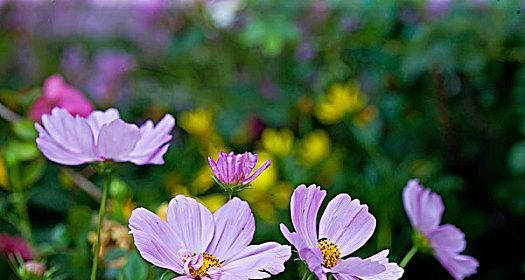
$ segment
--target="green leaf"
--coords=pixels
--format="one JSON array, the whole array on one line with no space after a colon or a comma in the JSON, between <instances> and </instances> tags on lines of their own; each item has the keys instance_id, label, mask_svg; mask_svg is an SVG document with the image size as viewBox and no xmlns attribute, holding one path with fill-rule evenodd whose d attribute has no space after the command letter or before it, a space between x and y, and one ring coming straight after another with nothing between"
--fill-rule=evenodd
<instances>
[{"instance_id":1,"label":"green leaf","mask_svg":"<svg viewBox=\"0 0 525 280\"><path fill-rule=\"evenodd\" d=\"M148 269L148 265L142 258L137 251L133 251L128 257L128 261L121 271L119 279L125 280L138 279L147 279Z\"/></svg>"},{"instance_id":2,"label":"green leaf","mask_svg":"<svg viewBox=\"0 0 525 280\"><path fill-rule=\"evenodd\" d=\"M78 242L85 242L85 238L87 235L91 227L91 208L84 206L77 206L79 207L74 207L69 210L68 217L68 231L70 232L71 236L76 238Z\"/></svg>"},{"instance_id":3,"label":"green leaf","mask_svg":"<svg viewBox=\"0 0 525 280\"><path fill-rule=\"evenodd\" d=\"M23 187L28 187L32 185L40 179L44 174L47 162L42 158L37 158L36 160L24 165L24 166L21 170L22 175L21 178L21 183Z\"/></svg>"},{"instance_id":4,"label":"green leaf","mask_svg":"<svg viewBox=\"0 0 525 280\"><path fill-rule=\"evenodd\" d=\"M525 173L525 142L521 142L514 145L509 153L508 164L511 171L516 174L521 174Z\"/></svg>"},{"instance_id":5,"label":"green leaf","mask_svg":"<svg viewBox=\"0 0 525 280\"><path fill-rule=\"evenodd\" d=\"M8 165L13 163L12 161L20 162L23 161L27 161L32 160L38 157L40 153L37 147L36 142L25 142L13 141L8 144L5 151L6 161L8 161Z\"/></svg>"},{"instance_id":6,"label":"green leaf","mask_svg":"<svg viewBox=\"0 0 525 280\"><path fill-rule=\"evenodd\" d=\"M25 119L12 123L11 127L13 131L16 135L22 139L27 140L35 140L38 134L34 126L35 125L34 121L28 119Z\"/></svg>"}]
</instances>

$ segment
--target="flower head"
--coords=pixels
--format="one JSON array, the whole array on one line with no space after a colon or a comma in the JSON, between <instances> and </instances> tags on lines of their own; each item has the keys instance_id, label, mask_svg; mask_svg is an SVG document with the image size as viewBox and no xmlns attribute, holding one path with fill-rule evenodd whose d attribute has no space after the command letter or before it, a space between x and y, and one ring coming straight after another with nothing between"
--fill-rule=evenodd
<instances>
[{"instance_id":1,"label":"flower head","mask_svg":"<svg viewBox=\"0 0 525 280\"><path fill-rule=\"evenodd\" d=\"M82 117L86 117L94 110L93 106L90 102L79 90L68 84L64 80L60 75L56 74L56 75L51 76L45 81L43 89L43 96L39 97L34 103L30 111L31 118L36 121L40 121L43 115L51 113L52 109L56 107L63 108L73 115L78 115Z\"/></svg>"},{"instance_id":2,"label":"flower head","mask_svg":"<svg viewBox=\"0 0 525 280\"><path fill-rule=\"evenodd\" d=\"M47 267L43 263L35 261L28 261L23 264L23 270L24 270L28 273L33 276L39 277L43 277L45 274L47 270Z\"/></svg>"},{"instance_id":3,"label":"flower head","mask_svg":"<svg viewBox=\"0 0 525 280\"><path fill-rule=\"evenodd\" d=\"M24 260L31 260L34 255L33 249L29 243L24 239L20 237L16 236L12 236L8 234L4 233L0 233L0 252L7 256L12 254L16 255L20 255Z\"/></svg>"},{"instance_id":4,"label":"flower head","mask_svg":"<svg viewBox=\"0 0 525 280\"><path fill-rule=\"evenodd\" d=\"M332 274L337 280L356 279L371 280L384 279L399 279L404 272L397 264L388 262L388 250L384 250L377 254L365 259L357 257L345 257L362 247L371 236L376 226L376 220L368 211L368 207L362 204L356 199L352 200L348 194L339 194L329 202L317 228L317 214L327 192L314 185L307 186L299 185L293 193L290 204L292 222L296 232L290 232L286 226L281 223L281 231L285 237L297 250L301 259L305 261L312 272L316 274L319 280L327 280L327 274Z\"/></svg>"},{"instance_id":5,"label":"flower head","mask_svg":"<svg viewBox=\"0 0 525 280\"><path fill-rule=\"evenodd\" d=\"M127 53L119 51L105 50L96 55L95 62L95 73L91 81L88 82L88 87L90 88L94 98L103 104L111 104L120 99L127 92L129 92L127 77L136 67L136 62L134 57Z\"/></svg>"},{"instance_id":6,"label":"flower head","mask_svg":"<svg viewBox=\"0 0 525 280\"><path fill-rule=\"evenodd\" d=\"M77 165L90 162L103 162L109 160L119 162L131 162L138 165L151 164L164 164L163 156L167 150L172 137L170 133L174 126L175 122L174 118L168 113L156 126L149 120L140 127L127 123L120 119L117 109L109 109L105 111L95 111L86 118L79 116L74 117L64 109L55 108L50 115L43 115L41 124L35 124L40 136L36 140L39 148L48 159L61 164L70 165Z\"/></svg>"},{"instance_id":7,"label":"flower head","mask_svg":"<svg viewBox=\"0 0 525 280\"><path fill-rule=\"evenodd\" d=\"M214 161L210 156L208 159L209 163L216 178L222 186L237 187L243 188L248 185L254 180L266 169L270 166L271 162L270 159L263 163L261 167L252 173L254 170L258 161L258 155L247 152L240 154L228 153L220 152L217 161Z\"/></svg>"},{"instance_id":8,"label":"flower head","mask_svg":"<svg viewBox=\"0 0 525 280\"><path fill-rule=\"evenodd\" d=\"M291 255L291 250L289 246L284 246L274 242L269 242L258 245L249 245L252 240L255 229L254 217L247 203L237 198L232 199L213 214L205 207L194 199L179 195L169 202L167 213L167 222L142 207L134 210L129 222L129 226L134 237L135 243L141 255L148 261L157 266L171 270L184 276L175 279L197 279L201 280L222 279L259 279L266 278L284 271L284 263Z\"/></svg>"},{"instance_id":9,"label":"flower head","mask_svg":"<svg viewBox=\"0 0 525 280\"><path fill-rule=\"evenodd\" d=\"M473 257L459 254L465 249L466 245L465 237L463 232L451 224L440 225L444 207L441 197L429 189L422 186L418 180L413 179L409 181L403 192L403 201L405 210L409 218L411 223L416 228L415 240L417 246L424 250L431 250L438 260L455 279L462 279L476 273L479 262Z\"/></svg>"}]
</instances>

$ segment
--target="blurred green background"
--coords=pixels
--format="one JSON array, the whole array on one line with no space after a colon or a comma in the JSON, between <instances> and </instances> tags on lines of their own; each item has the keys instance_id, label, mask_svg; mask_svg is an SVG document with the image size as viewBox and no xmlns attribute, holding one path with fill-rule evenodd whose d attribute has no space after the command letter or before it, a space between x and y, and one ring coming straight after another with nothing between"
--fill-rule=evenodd
<instances>
[{"instance_id":1,"label":"blurred green background","mask_svg":"<svg viewBox=\"0 0 525 280\"><path fill-rule=\"evenodd\" d=\"M109 218L104 246L106 279L157 279L163 272L146 264L137 254L126 230L131 209L140 206L162 213L171 197L181 193L196 197L215 210L227 200L212 180L206 158L220 151L256 151L263 160L272 159L272 165L242 197L251 203L257 222L256 243L271 240L285 242L278 229L279 222L290 223L288 204L294 186L315 183L327 189L330 198L344 191L366 203L379 222L371 241L356 253L362 257L390 247L392 260L399 261L411 246L411 228L401 204L401 191L409 178L417 178L443 196L446 207L444 222L455 224L465 232L468 244L466 252L480 261L479 273L470 279L525 279L525 264L523 230L525 222L525 24L522 1L470 0L389 1L372 0L352 1L333 0L277 1L273 0L169 1L10 1L0 0L0 102L3 106L0 131L0 231L20 235L16 213L17 198L9 183L14 168L19 171L27 196L33 243L41 259L67 279L86 279L89 272L90 242L98 203L75 183L69 171L44 159L35 146L32 122L26 119L33 101L41 94L44 80L57 72L87 95L99 109L117 107L125 120L140 123L149 118L157 120L167 112L176 116L177 125L165 165L137 167L129 164L120 167L117 181L111 185ZM417 255L406 268L405 279L452 279L431 256ZM299 279L304 267L290 259L286 271L273 279ZM101 179L87 166L73 169L100 187ZM0 275L10 275L10 269L3 258ZM25 118L10 120L10 112Z\"/></svg>"}]
</instances>

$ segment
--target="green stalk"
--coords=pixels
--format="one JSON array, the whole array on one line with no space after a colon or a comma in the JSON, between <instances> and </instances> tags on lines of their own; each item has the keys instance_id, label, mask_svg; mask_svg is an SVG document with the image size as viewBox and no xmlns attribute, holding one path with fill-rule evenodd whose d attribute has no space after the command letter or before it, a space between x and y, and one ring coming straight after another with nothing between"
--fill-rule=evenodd
<instances>
[{"instance_id":1,"label":"green stalk","mask_svg":"<svg viewBox=\"0 0 525 280\"><path fill-rule=\"evenodd\" d=\"M20 180L20 172L18 164L15 162L11 162L10 174L11 184L14 198L15 208L19 217L19 229L22 235L28 242L32 243L32 235L31 226L28 214L27 201L27 197Z\"/></svg>"},{"instance_id":2,"label":"green stalk","mask_svg":"<svg viewBox=\"0 0 525 280\"><path fill-rule=\"evenodd\" d=\"M111 175L107 174L104 177L104 184L102 197L100 205L98 221L97 234L97 238L93 252L94 256L93 261L91 273L91 280L96 280L98 261L99 263L99 258L101 233L101 229L103 225L104 218L106 210L106 203L108 192L111 182Z\"/></svg>"},{"instance_id":3,"label":"green stalk","mask_svg":"<svg viewBox=\"0 0 525 280\"><path fill-rule=\"evenodd\" d=\"M311 273L308 269L303 276L302 279L303 280L307 280L311 274Z\"/></svg>"},{"instance_id":4,"label":"green stalk","mask_svg":"<svg viewBox=\"0 0 525 280\"><path fill-rule=\"evenodd\" d=\"M418 249L416 246L413 246L410 250L405 256L400 263L400 267L405 268L405 267L415 254L417 253Z\"/></svg>"}]
</instances>

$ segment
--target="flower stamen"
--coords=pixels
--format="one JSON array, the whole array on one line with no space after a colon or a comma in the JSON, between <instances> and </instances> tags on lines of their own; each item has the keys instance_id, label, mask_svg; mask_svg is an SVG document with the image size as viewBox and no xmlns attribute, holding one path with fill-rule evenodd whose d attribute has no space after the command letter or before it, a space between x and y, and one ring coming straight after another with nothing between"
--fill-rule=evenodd
<instances>
[{"instance_id":1,"label":"flower stamen","mask_svg":"<svg viewBox=\"0 0 525 280\"><path fill-rule=\"evenodd\" d=\"M321 238L323 239L320 239L317 246L321 251L323 255L324 260L322 264L323 266L327 268L331 268L336 267L341 257L341 253L340 250L336 244L332 241L326 238Z\"/></svg>"},{"instance_id":2,"label":"flower stamen","mask_svg":"<svg viewBox=\"0 0 525 280\"><path fill-rule=\"evenodd\" d=\"M189 267L190 274L195 277L203 277L208 275L208 270L213 267L217 268L221 268L222 266L219 259L216 257L208 253L205 252L201 254L203 259L203 263L200 268L196 269L192 268L194 267Z\"/></svg>"}]
</instances>

